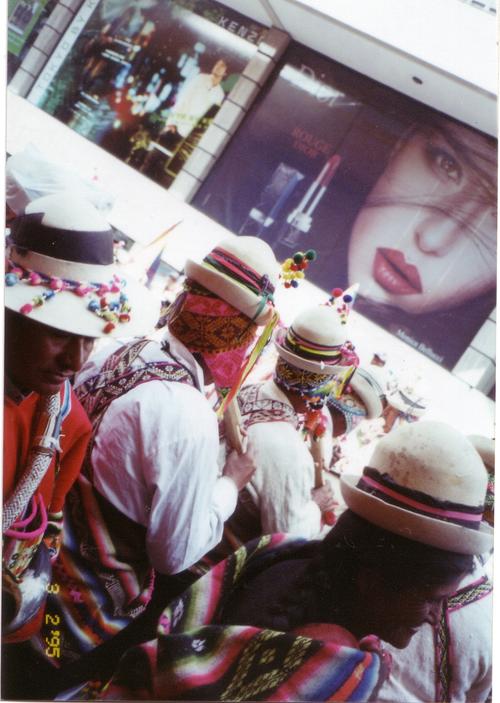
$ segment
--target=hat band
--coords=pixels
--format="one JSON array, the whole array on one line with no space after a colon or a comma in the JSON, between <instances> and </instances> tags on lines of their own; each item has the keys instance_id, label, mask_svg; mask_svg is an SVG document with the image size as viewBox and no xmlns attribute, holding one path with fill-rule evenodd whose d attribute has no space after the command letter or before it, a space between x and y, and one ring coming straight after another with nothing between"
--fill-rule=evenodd
<instances>
[{"instance_id":1,"label":"hat band","mask_svg":"<svg viewBox=\"0 0 500 703\"><path fill-rule=\"evenodd\" d=\"M51 278L58 278L75 281L89 281L107 283L113 276L116 272L116 268L113 264L105 265L77 263L52 257L32 251L21 252L12 247L9 252L10 260L20 267L29 271L35 271L42 275Z\"/></svg>"},{"instance_id":2,"label":"hat band","mask_svg":"<svg viewBox=\"0 0 500 703\"><path fill-rule=\"evenodd\" d=\"M257 318L268 303L274 303L273 297L275 290L267 274L261 275L238 258L220 247L216 247L210 254L205 257L203 261L206 268L212 269L225 276L241 287L245 288L255 295L261 298L259 306L251 321Z\"/></svg>"},{"instance_id":3,"label":"hat band","mask_svg":"<svg viewBox=\"0 0 500 703\"><path fill-rule=\"evenodd\" d=\"M378 470L370 467L365 467L363 475L357 485L359 489L377 497L390 504L432 518L452 523L475 530L479 529L483 514L483 507L476 508L449 501L441 501L423 492L398 486L390 477L381 474Z\"/></svg>"},{"instance_id":4,"label":"hat band","mask_svg":"<svg viewBox=\"0 0 500 703\"><path fill-rule=\"evenodd\" d=\"M398 389L398 392L401 398L406 405L411 409L426 410L425 406L419 404L419 402L415 400L413 400L402 392L402 391ZM420 397L419 400L423 400Z\"/></svg>"},{"instance_id":5,"label":"hat band","mask_svg":"<svg viewBox=\"0 0 500 703\"><path fill-rule=\"evenodd\" d=\"M284 347L293 353L303 358L331 365L339 364L342 358L343 344L333 346L317 344L298 335L293 328L293 326L290 326L284 341Z\"/></svg>"},{"instance_id":6,"label":"hat band","mask_svg":"<svg viewBox=\"0 0 500 703\"><path fill-rule=\"evenodd\" d=\"M33 213L26 215L21 215L14 220L11 227L10 242L15 246L31 251L58 259L86 264L108 265L113 263L113 235L111 229L99 231L82 231L61 229L44 225L41 221L44 213Z\"/></svg>"}]
</instances>

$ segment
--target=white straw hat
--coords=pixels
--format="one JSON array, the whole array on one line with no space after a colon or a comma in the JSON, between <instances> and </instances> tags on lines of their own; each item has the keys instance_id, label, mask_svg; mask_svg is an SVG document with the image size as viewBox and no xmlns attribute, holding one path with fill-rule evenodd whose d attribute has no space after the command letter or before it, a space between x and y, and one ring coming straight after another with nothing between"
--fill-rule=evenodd
<instances>
[{"instance_id":1,"label":"white straw hat","mask_svg":"<svg viewBox=\"0 0 500 703\"><path fill-rule=\"evenodd\" d=\"M401 426L379 441L362 476L344 475L341 479L342 494L348 507L363 518L382 528L413 540L449 551L467 554L480 554L488 551L493 545L493 529L482 521L488 478L482 459L470 441L458 431L442 422L420 421Z\"/></svg>"},{"instance_id":2,"label":"white straw hat","mask_svg":"<svg viewBox=\"0 0 500 703\"><path fill-rule=\"evenodd\" d=\"M89 201L73 193L61 192L32 201L26 208L25 214L12 221L8 253L9 261L5 278L5 306L13 311L28 315L33 320L70 333L95 338L103 336L120 337L142 335L152 331L159 316L159 303L146 288L123 273L113 262L113 234L109 224Z\"/></svg>"},{"instance_id":3,"label":"white straw hat","mask_svg":"<svg viewBox=\"0 0 500 703\"><path fill-rule=\"evenodd\" d=\"M428 407L429 397L429 389L427 381L419 373L407 368L396 371L397 385L386 395L388 404L400 412L413 417L420 418L426 413Z\"/></svg>"},{"instance_id":4,"label":"white straw hat","mask_svg":"<svg viewBox=\"0 0 500 703\"><path fill-rule=\"evenodd\" d=\"M341 323L337 311L330 305L320 305L306 309L298 315L288 329L279 329L275 336L275 343L278 354L290 364L302 370L329 375L335 375L338 371L338 366L343 354L343 347L346 341L345 328Z\"/></svg>"},{"instance_id":5,"label":"white straw hat","mask_svg":"<svg viewBox=\"0 0 500 703\"><path fill-rule=\"evenodd\" d=\"M279 279L279 265L270 246L264 241L255 237L239 236L221 242L201 261L187 260L185 267L186 275L246 315L253 321L260 325L268 323L273 311L273 294Z\"/></svg>"},{"instance_id":6,"label":"white straw hat","mask_svg":"<svg viewBox=\"0 0 500 703\"><path fill-rule=\"evenodd\" d=\"M352 389L360 398L366 408L366 419L374 419L380 417L383 411L383 401L385 398L385 393L378 383L376 379L366 368L358 367L349 383Z\"/></svg>"}]
</instances>

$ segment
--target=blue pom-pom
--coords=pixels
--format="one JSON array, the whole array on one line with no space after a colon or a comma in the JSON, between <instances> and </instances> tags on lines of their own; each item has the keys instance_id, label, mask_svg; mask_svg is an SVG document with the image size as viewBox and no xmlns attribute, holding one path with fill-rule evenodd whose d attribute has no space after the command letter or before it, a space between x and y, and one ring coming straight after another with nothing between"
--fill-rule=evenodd
<instances>
[{"instance_id":1,"label":"blue pom-pom","mask_svg":"<svg viewBox=\"0 0 500 703\"><path fill-rule=\"evenodd\" d=\"M100 304L95 300L91 300L88 304L88 306L87 306L90 311L94 312L100 309Z\"/></svg>"},{"instance_id":2,"label":"blue pom-pom","mask_svg":"<svg viewBox=\"0 0 500 703\"><path fill-rule=\"evenodd\" d=\"M5 284L10 287L16 285L19 280L18 276L16 274L12 273L7 273L5 276Z\"/></svg>"}]
</instances>

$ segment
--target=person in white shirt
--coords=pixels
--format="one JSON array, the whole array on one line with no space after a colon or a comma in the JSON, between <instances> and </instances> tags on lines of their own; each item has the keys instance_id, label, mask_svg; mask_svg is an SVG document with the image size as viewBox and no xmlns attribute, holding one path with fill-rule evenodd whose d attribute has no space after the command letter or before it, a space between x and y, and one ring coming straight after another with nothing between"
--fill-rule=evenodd
<instances>
[{"instance_id":1,"label":"person in white shirt","mask_svg":"<svg viewBox=\"0 0 500 703\"><path fill-rule=\"evenodd\" d=\"M349 349L344 331L335 308L327 304L308 308L299 314L288 329L279 330L275 340L278 357L272 380L244 387L239 394L239 402L243 425L254 448L257 468L250 481L240 493L238 508L227 527L243 541L261 534L283 532L307 538L317 537L322 530L322 513L333 509L334 504L331 484L316 486L314 460L310 450L304 428L310 413L315 414L319 396L326 396L334 378L347 373L351 366L344 366Z\"/></svg>"},{"instance_id":2,"label":"person in white shirt","mask_svg":"<svg viewBox=\"0 0 500 703\"><path fill-rule=\"evenodd\" d=\"M167 118L163 132L176 135L185 140L203 117L214 104L220 106L224 100L225 94L220 84L227 73L227 64L220 58L213 66L210 73L199 73L192 77L188 78L180 90L177 98Z\"/></svg>"},{"instance_id":3,"label":"person in white shirt","mask_svg":"<svg viewBox=\"0 0 500 703\"><path fill-rule=\"evenodd\" d=\"M439 703L484 703L491 697L493 657L492 638L493 608L492 559L487 555L475 559L474 571L463 579L457 592L449 596L442 605L439 620L435 623L425 623L418 631L404 650L397 650L385 644L392 657L392 669L391 674L378 693L379 703L395 703L401 701L435 701ZM495 457L494 439L479 435L470 435L469 439L482 459L490 477L494 471ZM486 508L493 505L492 485L489 480L485 504L484 519L490 526L494 526L493 511Z\"/></svg>"},{"instance_id":4,"label":"person in white shirt","mask_svg":"<svg viewBox=\"0 0 500 703\"><path fill-rule=\"evenodd\" d=\"M237 380L249 348L256 338L257 327L277 318L272 300L280 269L269 245L254 237L237 237L219 244L200 262L187 260L185 285L170 307L167 324L168 329L161 343L145 338L107 346L90 359L76 379L75 389L92 422L93 433L86 465L68 501L68 531L57 579L58 593L51 598L50 611L57 619L61 637L61 659L74 659L112 638L148 608L162 607L176 593L184 589L185 581L171 576L187 570L221 539L224 522L235 509L238 493L256 469L250 442L246 453L230 452L220 478L218 474L218 420L204 393L204 386L214 381L219 388L230 388ZM96 656L92 665L104 664L106 656Z\"/></svg>"}]
</instances>

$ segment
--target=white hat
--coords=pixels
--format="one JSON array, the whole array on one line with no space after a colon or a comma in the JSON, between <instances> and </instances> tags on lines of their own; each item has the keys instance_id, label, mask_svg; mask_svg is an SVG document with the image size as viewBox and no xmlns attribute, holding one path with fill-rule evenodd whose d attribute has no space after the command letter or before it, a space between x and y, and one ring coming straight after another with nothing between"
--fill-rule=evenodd
<instances>
[{"instance_id":1,"label":"white hat","mask_svg":"<svg viewBox=\"0 0 500 703\"><path fill-rule=\"evenodd\" d=\"M423 416L427 410L429 391L428 385L424 378L412 370L408 369L396 371L397 385L386 395L388 404L404 414L419 418Z\"/></svg>"},{"instance_id":2,"label":"white hat","mask_svg":"<svg viewBox=\"0 0 500 703\"><path fill-rule=\"evenodd\" d=\"M468 438L480 455L488 471L489 472L493 472L495 468L495 439L481 435L469 435Z\"/></svg>"},{"instance_id":3,"label":"white hat","mask_svg":"<svg viewBox=\"0 0 500 703\"><path fill-rule=\"evenodd\" d=\"M320 305L309 308L298 315L288 329L279 329L275 336L275 343L278 355L293 366L306 371L328 375L335 375L338 371L338 364L342 360L344 343L346 343L345 327L341 324L338 313L331 305Z\"/></svg>"},{"instance_id":4,"label":"white hat","mask_svg":"<svg viewBox=\"0 0 500 703\"><path fill-rule=\"evenodd\" d=\"M344 475L341 479L341 489L345 502L351 510L375 525L413 540L445 550L465 554L479 554L488 551L493 543L493 529L482 521L488 476L481 457L467 438L455 429L441 422L420 421L415 423L402 425L379 441L362 476Z\"/></svg>"},{"instance_id":5,"label":"white hat","mask_svg":"<svg viewBox=\"0 0 500 703\"><path fill-rule=\"evenodd\" d=\"M383 402L385 399L385 393L374 376L366 368L358 367L350 381L350 385L353 390L360 398L366 408L366 419L374 419L380 417L383 411Z\"/></svg>"},{"instance_id":6,"label":"white hat","mask_svg":"<svg viewBox=\"0 0 500 703\"><path fill-rule=\"evenodd\" d=\"M279 267L271 247L264 241L255 237L240 236L220 242L200 263L188 258L185 267L186 275L243 313L259 325L268 323L273 311L273 294L279 278Z\"/></svg>"},{"instance_id":7,"label":"white hat","mask_svg":"<svg viewBox=\"0 0 500 703\"><path fill-rule=\"evenodd\" d=\"M9 262L5 279L5 304L8 309L28 315L35 321L75 334L94 338L103 336L122 337L146 334L153 330L159 315L159 304L147 289L124 274L113 262L113 234L109 224L89 201L74 194L61 192L36 199L28 205L24 214L13 219L9 241Z\"/></svg>"}]
</instances>

